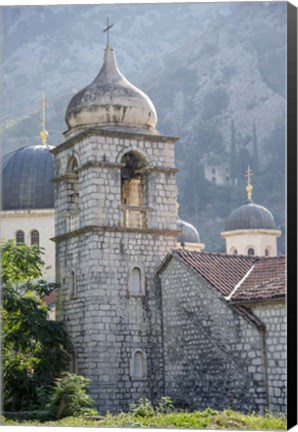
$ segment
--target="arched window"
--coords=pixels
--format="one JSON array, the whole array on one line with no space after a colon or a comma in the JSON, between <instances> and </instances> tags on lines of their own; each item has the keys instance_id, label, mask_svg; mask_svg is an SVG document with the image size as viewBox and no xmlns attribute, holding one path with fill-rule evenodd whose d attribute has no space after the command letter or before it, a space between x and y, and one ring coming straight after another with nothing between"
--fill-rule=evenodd
<instances>
[{"instance_id":1,"label":"arched window","mask_svg":"<svg viewBox=\"0 0 298 432\"><path fill-rule=\"evenodd\" d=\"M131 377L137 379L145 379L147 375L147 369L146 356L145 354L142 350L138 349L133 352L131 360Z\"/></svg>"},{"instance_id":2,"label":"arched window","mask_svg":"<svg viewBox=\"0 0 298 432\"><path fill-rule=\"evenodd\" d=\"M78 170L78 162L75 156L73 156L69 159L67 167L68 185L67 194L68 192L68 207L70 210L78 208L79 202L79 178L77 168Z\"/></svg>"},{"instance_id":3,"label":"arched window","mask_svg":"<svg viewBox=\"0 0 298 432\"><path fill-rule=\"evenodd\" d=\"M23 231L22 230L18 230L16 233L16 242L17 244L21 244L25 242L25 236Z\"/></svg>"},{"instance_id":4,"label":"arched window","mask_svg":"<svg viewBox=\"0 0 298 432\"><path fill-rule=\"evenodd\" d=\"M271 248L270 247L266 247L265 251L265 255L266 257L270 257L271 255Z\"/></svg>"},{"instance_id":5,"label":"arched window","mask_svg":"<svg viewBox=\"0 0 298 432\"><path fill-rule=\"evenodd\" d=\"M137 264L138 265L133 265L130 270L129 279L129 291L132 296L137 296L144 295L145 291L145 281L144 270L141 265Z\"/></svg>"},{"instance_id":6,"label":"arched window","mask_svg":"<svg viewBox=\"0 0 298 432\"><path fill-rule=\"evenodd\" d=\"M35 245L33 244L39 245L39 232L37 230L33 230L31 233L31 245Z\"/></svg>"},{"instance_id":7,"label":"arched window","mask_svg":"<svg viewBox=\"0 0 298 432\"><path fill-rule=\"evenodd\" d=\"M141 352L137 352L135 353L134 362L134 376L138 378L144 377L143 376L144 373L143 368L144 370L143 361L143 356Z\"/></svg>"},{"instance_id":8,"label":"arched window","mask_svg":"<svg viewBox=\"0 0 298 432\"><path fill-rule=\"evenodd\" d=\"M236 248L234 247L232 247L230 251L230 254L233 255L237 255L238 252Z\"/></svg>"},{"instance_id":9,"label":"arched window","mask_svg":"<svg viewBox=\"0 0 298 432\"><path fill-rule=\"evenodd\" d=\"M141 292L141 271L139 268L135 267L132 271L131 282L131 290L133 294L140 294Z\"/></svg>"},{"instance_id":10,"label":"arched window","mask_svg":"<svg viewBox=\"0 0 298 432\"><path fill-rule=\"evenodd\" d=\"M147 191L146 193L147 184L145 172L146 162L143 156L137 152L131 151L122 156L121 161L123 165L121 169L121 207L123 214L123 225L127 227L144 228L147 226L146 200Z\"/></svg>"},{"instance_id":11,"label":"arched window","mask_svg":"<svg viewBox=\"0 0 298 432\"><path fill-rule=\"evenodd\" d=\"M255 249L251 247L249 247L247 251L247 255L252 256L256 255L255 254Z\"/></svg>"}]
</instances>

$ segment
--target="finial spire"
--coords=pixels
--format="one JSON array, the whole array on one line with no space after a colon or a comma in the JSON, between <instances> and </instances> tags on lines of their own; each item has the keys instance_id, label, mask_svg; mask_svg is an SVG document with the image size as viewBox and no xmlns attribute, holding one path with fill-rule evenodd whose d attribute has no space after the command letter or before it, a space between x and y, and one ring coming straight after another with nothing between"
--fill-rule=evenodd
<instances>
[{"instance_id":1,"label":"finial spire","mask_svg":"<svg viewBox=\"0 0 298 432\"><path fill-rule=\"evenodd\" d=\"M41 122L42 129L40 133L40 137L43 145L47 145L47 142L46 142L48 135L48 133L45 128L45 97L43 92L42 97L42 124Z\"/></svg>"},{"instance_id":2,"label":"finial spire","mask_svg":"<svg viewBox=\"0 0 298 432\"><path fill-rule=\"evenodd\" d=\"M102 31L107 33L107 49L109 46L109 31L113 26L113 24L109 24L109 18L107 18L107 23L106 28Z\"/></svg>"},{"instance_id":3,"label":"finial spire","mask_svg":"<svg viewBox=\"0 0 298 432\"><path fill-rule=\"evenodd\" d=\"M249 166L246 172L247 182L246 190L248 198L248 201L251 202L252 200L252 192L253 188L251 184L251 177L253 173Z\"/></svg>"}]
</instances>

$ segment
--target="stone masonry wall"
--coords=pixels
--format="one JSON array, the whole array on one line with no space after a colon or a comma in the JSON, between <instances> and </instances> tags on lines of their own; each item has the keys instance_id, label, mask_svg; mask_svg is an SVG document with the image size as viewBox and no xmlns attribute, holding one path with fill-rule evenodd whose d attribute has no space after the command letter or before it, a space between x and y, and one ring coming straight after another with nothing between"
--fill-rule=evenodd
<instances>
[{"instance_id":1,"label":"stone masonry wall","mask_svg":"<svg viewBox=\"0 0 298 432\"><path fill-rule=\"evenodd\" d=\"M90 394L100 412L127 410L130 404L142 397L157 398L163 394L163 368L160 293L155 284L156 272L163 258L176 244L176 212L176 191L173 140L135 135L95 133L65 143L55 149L56 205L57 276L61 286L59 291L57 315L65 324L75 347L78 372L91 378ZM146 160L147 202L148 220L147 227L141 229L125 228L121 206L121 157L130 150L140 152ZM77 208L69 212L67 191L70 179L67 170L67 163L74 154L78 161L79 202ZM132 294L130 284L131 272L134 267L141 269L143 285L140 295ZM133 355L137 351L142 353L143 376L133 376ZM72 295L74 280L76 294Z\"/></svg>"},{"instance_id":2,"label":"stone masonry wall","mask_svg":"<svg viewBox=\"0 0 298 432\"><path fill-rule=\"evenodd\" d=\"M208 407L219 409L230 408L244 412L253 410L263 412L267 404L266 395L262 336L254 325L233 309L221 298L218 292L199 275L184 265L176 257L172 259L161 274L164 347L165 377L165 394L173 398L174 403L194 409L204 409Z\"/></svg>"},{"instance_id":3,"label":"stone masonry wall","mask_svg":"<svg viewBox=\"0 0 298 432\"><path fill-rule=\"evenodd\" d=\"M267 363L268 383L269 405L269 410L277 412L286 412L287 402L287 368L286 323L286 307L285 303L280 301L275 304L271 304L267 305L263 304L255 306L251 309L266 326L266 343Z\"/></svg>"},{"instance_id":4,"label":"stone masonry wall","mask_svg":"<svg viewBox=\"0 0 298 432\"><path fill-rule=\"evenodd\" d=\"M176 191L175 172L171 171L175 169L174 158L174 144L165 140L151 142L143 136L136 136L129 139L97 135L93 135L79 141L74 141L73 145L55 155L55 178L66 176L67 164L72 155L76 155L80 168L90 163L98 164L79 171L80 205L75 228L91 225L120 226L123 219L120 207L120 167L114 164L120 164L122 156L127 152L135 150L142 154L146 161L148 170L147 175L148 192L147 204L150 209L149 214L149 227L157 229L176 229ZM62 234L70 229L64 216L67 211L67 188L68 178L57 181L55 198L56 216L56 235Z\"/></svg>"},{"instance_id":5,"label":"stone masonry wall","mask_svg":"<svg viewBox=\"0 0 298 432\"><path fill-rule=\"evenodd\" d=\"M161 340L160 303L156 289L154 276L162 258L173 245L171 240L166 240L163 236L143 234L117 233L87 233L59 244L57 261L61 282L58 317L65 321L66 326L75 347L77 358L78 372L92 379L90 392L100 412L127 410L130 403L137 401L141 397L157 398L163 394L163 368ZM130 372L131 355L135 349L143 349L147 358L147 377L140 379L132 378ZM133 296L129 290L129 270L133 265L137 265L145 271L145 295ZM76 273L77 292L75 298L71 296L72 285L71 270Z\"/></svg>"}]
</instances>

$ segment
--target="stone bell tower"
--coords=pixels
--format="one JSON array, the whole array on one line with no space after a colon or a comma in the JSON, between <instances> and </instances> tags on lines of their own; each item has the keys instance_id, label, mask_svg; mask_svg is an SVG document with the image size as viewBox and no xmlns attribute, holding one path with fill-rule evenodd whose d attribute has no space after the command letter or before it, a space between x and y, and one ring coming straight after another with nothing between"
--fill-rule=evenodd
<instances>
[{"instance_id":1,"label":"stone bell tower","mask_svg":"<svg viewBox=\"0 0 298 432\"><path fill-rule=\"evenodd\" d=\"M167 252L176 247L176 239L179 232L176 227L176 193L174 147L177 138L160 135L156 128L157 118L154 106L146 95L126 80L118 69L113 49L108 45L105 50L102 68L93 82L75 95L68 106L66 117L68 129L65 133L66 140L52 151L55 157L56 211L56 243L57 277L60 285L58 300L58 318L64 321L74 346L74 367L77 373L83 374L92 380L90 392L100 412L125 410L133 402L142 397L156 398L163 393L163 367L160 294L155 275L157 269Z\"/></svg>"}]
</instances>

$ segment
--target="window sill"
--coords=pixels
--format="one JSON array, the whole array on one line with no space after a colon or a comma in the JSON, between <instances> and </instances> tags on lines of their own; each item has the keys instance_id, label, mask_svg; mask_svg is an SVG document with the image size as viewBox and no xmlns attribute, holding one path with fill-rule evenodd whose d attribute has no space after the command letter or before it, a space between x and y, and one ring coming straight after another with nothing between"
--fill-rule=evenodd
<instances>
[{"instance_id":1,"label":"window sill","mask_svg":"<svg viewBox=\"0 0 298 432\"><path fill-rule=\"evenodd\" d=\"M131 376L131 380L136 381L147 381L148 379L147 375L146 377L137 377Z\"/></svg>"},{"instance_id":2,"label":"window sill","mask_svg":"<svg viewBox=\"0 0 298 432\"><path fill-rule=\"evenodd\" d=\"M143 297L145 296L145 292L144 294L143 292L138 294L130 292L129 293L129 297L140 298L138 297Z\"/></svg>"}]
</instances>

